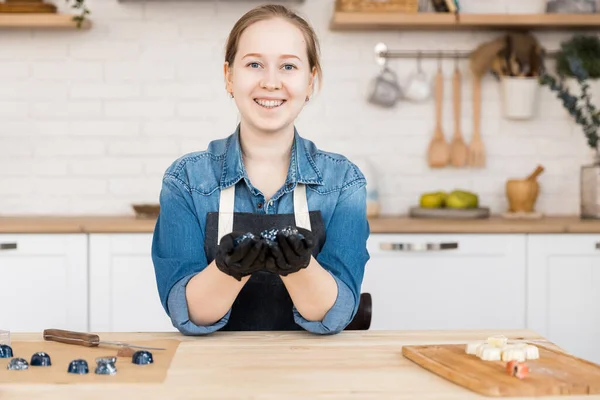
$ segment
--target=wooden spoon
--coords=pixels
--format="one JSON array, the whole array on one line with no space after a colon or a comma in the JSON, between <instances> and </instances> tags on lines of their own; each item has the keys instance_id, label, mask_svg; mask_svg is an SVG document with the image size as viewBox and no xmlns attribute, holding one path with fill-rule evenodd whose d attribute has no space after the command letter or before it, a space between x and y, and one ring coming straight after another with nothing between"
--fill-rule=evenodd
<instances>
[{"instance_id":1,"label":"wooden spoon","mask_svg":"<svg viewBox=\"0 0 600 400\"><path fill-rule=\"evenodd\" d=\"M485 151L480 133L480 119L481 97L481 75L474 75L473 86L473 113L474 121L472 141L471 142L468 149L468 155L469 165L473 167L484 167L486 163L486 158Z\"/></svg>"},{"instance_id":2,"label":"wooden spoon","mask_svg":"<svg viewBox=\"0 0 600 400\"><path fill-rule=\"evenodd\" d=\"M454 109L455 129L453 139L450 146L450 160L452 165L456 167L461 167L467 164L468 149L463 139L460 125L461 111L460 105L461 99L461 79L460 72L456 64L453 79L453 97Z\"/></svg>"},{"instance_id":3,"label":"wooden spoon","mask_svg":"<svg viewBox=\"0 0 600 400\"><path fill-rule=\"evenodd\" d=\"M428 163L431 168L441 168L446 166L449 161L450 152L449 146L445 139L442 128L442 114L443 80L443 74L441 68L441 64L438 64L438 69L436 77L435 98L436 124L433 137L430 142L428 149Z\"/></svg>"}]
</instances>

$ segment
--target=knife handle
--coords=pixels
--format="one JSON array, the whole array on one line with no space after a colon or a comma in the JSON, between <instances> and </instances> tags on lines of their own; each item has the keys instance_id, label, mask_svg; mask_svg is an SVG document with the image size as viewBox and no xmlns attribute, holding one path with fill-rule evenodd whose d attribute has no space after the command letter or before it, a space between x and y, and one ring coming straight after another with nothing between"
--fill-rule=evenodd
<instances>
[{"instance_id":1,"label":"knife handle","mask_svg":"<svg viewBox=\"0 0 600 400\"><path fill-rule=\"evenodd\" d=\"M94 347L99 345L100 341L98 335L72 331L56 329L47 329L43 331L43 336L45 340L52 341L60 342L62 343L79 345L87 347Z\"/></svg>"}]
</instances>

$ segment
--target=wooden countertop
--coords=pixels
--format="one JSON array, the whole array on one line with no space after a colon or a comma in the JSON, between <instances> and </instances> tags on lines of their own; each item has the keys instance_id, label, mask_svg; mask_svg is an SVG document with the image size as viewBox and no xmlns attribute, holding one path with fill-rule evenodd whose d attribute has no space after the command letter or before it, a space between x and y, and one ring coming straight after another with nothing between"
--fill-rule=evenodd
<instances>
[{"instance_id":1,"label":"wooden countertop","mask_svg":"<svg viewBox=\"0 0 600 400\"><path fill-rule=\"evenodd\" d=\"M434 219L417 219L404 216L373 218L369 219L370 227L372 233L511 233L600 233L600 220L582 220L575 216L555 216L547 217L537 220L522 220L506 219L499 216L494 216L488 219L466 220ZM139 219L129 215L117 216L10 216L0 217L0 233L152 233L155 226L155 219Z\"/></svg>"},{"instance_id":2,"label":"wooden countertop","mask_svg":"<svg viewBox=\"0 0 600 400\"><path fill-rule=\"evenodd\" d=\"M174 338L181 341L163 383L143 384L27 385L23 384L0 385L0 398L7 400L30 398L38 400L49 399L82 398L89 399L132 398L148 400L159 399L266 399L270 400L341 399L380 399L407 400L430 399L462 400L487 398L448 381L424 369L402 356L401 351L403 345L464 343L468 341L484 339L499 332L480 331L345 331L337 335L321 336L303 332L219 332L205 336L183 336L178 333L100 333L101 340L122 341L134 344L138 340ZM500 332L511 339L522 337L534 340L546 340L534 332L522 330ZM40 340L41 333L34 334L12 333L12 341ZM600 399L600 395L560 396L561 399Z\"/></svg>"}]
</instances>

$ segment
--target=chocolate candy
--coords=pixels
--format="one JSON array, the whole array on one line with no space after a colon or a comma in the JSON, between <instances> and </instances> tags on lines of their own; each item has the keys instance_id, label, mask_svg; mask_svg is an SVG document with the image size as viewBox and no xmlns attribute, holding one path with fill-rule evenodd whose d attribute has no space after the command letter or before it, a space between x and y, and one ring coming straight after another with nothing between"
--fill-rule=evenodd
<instances>
[{"instance_id":1,"label":"chocolate candy","mask_svg":"<svg viewBox=\"0 0 600 400\"><path fill-rule=\"evenodd\" d=\"M280 230L280 231L284 236L288 237L294 235L298 235L299 240L300 239L303 239L304 237L295 227L289 226Z\"/></svg>"},{"instance_id":2,"label":"chocolate candy","mask_svg":"<svg viewBox=\"0 0 600 400\"><path fill-rule=\"evenodd\" d=\"M235 238L234 241L234 246L237 246L245 240L255 238L255 235L249 232Z\"/></svg>"},{"instance_id":3,"label":"chocolate candy","mask_svg":"<svg viewBox=\"0 0 600 400\"><path fill-rule=\"evenodd\" d=\"M135 352L132 357L132 362L135 364L142 365L149 364L153 363L153 357L151 353L147 351L143 350L140 350Z\"/></svg>"},{"instance_id":4,"label":"chocolate candy","mask_svg":"<svg viewBox=\"0 0 600 400\"><path fill-rule=\"evenodd\" d=\"M31 366L52 366L50 357L47 353L43 352L37 352L32 355L30 363Z\"/></svg>"},{"instance_id":5,"label":"chocolate candy","mask_svg":"<svg viewBox=\"0 0 600 400\"><path fill-rule=\"evenodd\" d=\"M0 358L12 358L13 356L13 352L12 348L8 345L3 345L5 344L1 345L0 346Z\"/></svg>"},{"instance_id":6,"label":"chocolate candy","mask_svg":"<svg viewBox=\"0 0 600 400\"><path fill-rule=\"evenodd\" d=\"M88 364L86 360L81 359L72 360L68 367L68 373L77 374L87 374L89 371Z\"/></svg>"},{"instance_id":7,"label":"chocolate candy","mask_svg":"<svg viewBox=\"0 0 600 400\"><path fill-rule=\"evenodd\" d=\"M28 366L28 362L25 359L21 358L12 358L8 364L7 369L10 370L27 370L29 365Z\"/></svg>"},{"instance_id":8,"label":"chocolate candy","mask_svg":"<svg viewBox=\"0 0 600 400\"><path fill-rule=\"evenodd\" d=\"M115 375L117 371L115 364L118 358L110 356L111 357L100 357L96 358L97 368L96 366L95 372L96 374L109 375Z\"/></svg>"},{"instance_id":9,"label":"chocolate candy","mask_svg":"<svg viewBox=\"0 0 600 400\"><path fill-rule=\"evenodd\" d=\"M261 237L265 239L267 242L267 243L276 241L276 236L279 230L274 228L272 229L265 230L261 232Z\"/></svg>"}]
</instances>

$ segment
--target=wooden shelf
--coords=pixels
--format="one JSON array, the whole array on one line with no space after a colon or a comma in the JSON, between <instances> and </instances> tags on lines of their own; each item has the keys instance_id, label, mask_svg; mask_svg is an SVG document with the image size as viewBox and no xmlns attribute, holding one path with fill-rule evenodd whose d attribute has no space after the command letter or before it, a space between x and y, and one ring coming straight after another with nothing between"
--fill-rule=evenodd
<instances>
[{"instance_id":1,"label":"wooden shelf","mask_svg":"<svg viewBox=\"0 0 600 400\"><path fill-rule=\"evenodd\" d=\"M549 30L600 29L600 13L590 14L463 14L457 15L445 13L407 13L385 12L346 12L334 11L329 28L334 31L373 30L462 30L485 29L510 29Z\"/></svg>"},{"instance_id":2,"label":"wooden shelf","mask_svg":"<svg viewBox=\"0 0 600 400\"><path fill-rule=\"evenodd\" d=\"M0 13L0 28L46 28L69 29L79 29L77 26L77 22L73 20L74 15L70 14L59 14L45 13L41 14L29 13ZM81 24L81 29L88 29L92 26L90 20L87 19Z\"/></svg>"}]
</instances>

